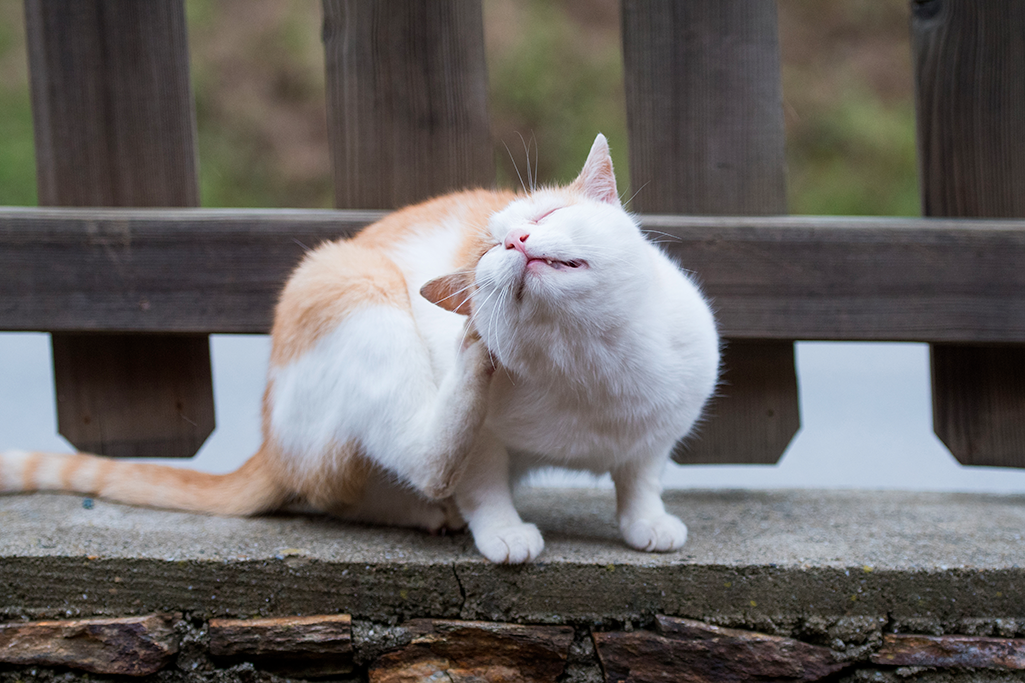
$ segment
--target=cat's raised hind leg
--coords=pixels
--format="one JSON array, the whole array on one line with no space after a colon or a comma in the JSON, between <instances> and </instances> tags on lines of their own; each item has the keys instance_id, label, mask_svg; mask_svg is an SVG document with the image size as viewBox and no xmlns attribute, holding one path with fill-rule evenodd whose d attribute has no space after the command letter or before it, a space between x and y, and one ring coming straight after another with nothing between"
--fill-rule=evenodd
<instances>
[{"instance_id":1,"label":"cat's raised hind leg","mask_svg":"<svg viewBox=\"0 0 1025 683\"><path fill-rule=\"evenodd\" d=\"M635 549L652 552L665 552L679 549L685 544L687 537L687 527L679 518L666 512L662 499L661 475L668 457L658 456L628 463L614 470L612 474L616 489L618 522L621 533L626 543Z\"/></svg>"},{"instance_id":2,"label":"cat's raised hind leg","mask_svg":"<svg viewBox=\"0 0 1025 683\"><path fill-rule=\"evenodd\" d=\"M364 488L362 499L357 504L331 509L333 514L347 520L370 524L396 526L421 529L433 534L458 531L465 528L466 524L452 499L434 501L428 500L379 470L370 476Z\"/></svg>"},{"instance_id":3,"label":"cat's raised hind leg","mask_svg":"<svg viewBox=\"0 0 1025 683\"><path fill-rule=\"evenodd\" d=\"M321 460L340 444L353 444L371 461L399 477L430 498L441 499L451 496L486 414L488 390L493 368L487 349L478 340L460 349L440 380L410 312L393 306L366 306L348 315L311 350L289 364L271 369L272 430L295 469L313 474L319 471Z\"/></svg>"}]
</instances>

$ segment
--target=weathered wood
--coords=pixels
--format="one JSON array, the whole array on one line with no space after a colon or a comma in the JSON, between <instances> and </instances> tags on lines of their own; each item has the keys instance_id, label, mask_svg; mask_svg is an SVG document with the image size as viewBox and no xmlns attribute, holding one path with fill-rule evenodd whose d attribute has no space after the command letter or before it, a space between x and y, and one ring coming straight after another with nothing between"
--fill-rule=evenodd
<instances>
[{"instance_id":1,"label":"weathered wood","mask_svg":"<svg viewBox=\"0 0 1025 683\"><path fill-rule=\"evenodd\" d=\"M351 633L351 616L343 614L247 619L211 619L209 623L210 651L213 656L252 661L262 668L295 676L322 676L349 673L353 668Z\"/></svg>"},{"instance_id":2,"label":"weathered wood","mask_svg":"<svg viewBox=\"0 0 1025 683\"><path fill-rule=\"evenodd\" d=\"M912 25L923 214L930 216L1005 218L1025 216L1025 83L1020 74L1025 67L1025 0L985 4L968 0L933 0L913 3ZM932 348L934 415L934 430L962 464L1025 467L1025 428L1021 427L1025 410L1025 348L989 349L976 346L945 346Z\"/></svg>"},{"instance_id":3,"label":"weathered wood","mask_svg":"<svg viewBox=\"0 0 1025 683\"><path fill-rule=\"evenodd\" d=\"M659 616L657 620L658 634L647 631L619 632L597 632L592 635L608 682L686 681L692 683L729 683L735 681L819 681L849 666L839 661L832 650L791 639L742 630L721 628L696 621Z\"/></svg>"},{"instance_id":4,"label":"weathered wood","mask_svg":"<svg viewBox=\"0 0 1025 683\"><path fill-rule=\"evenodd\" d=\"M329 132L337 207L344 208L396 208L462 187L491 185L494 180L494 164L487 107L487 88L481 0L324 0L324 32Z\"/></svg>"},{"instance_id":5,"label":"weathered wood","mask_svg":"<svg viewBox=\"0 0 1025 683\"><path fill-rule=\"evenodd\" d=\"M724 335L735 340L864 340L1025 343L1025 221L812 217L698 217L640 216L643 227L695 275L712 300ZM355 232L380 216L380 212L297 210L151 210L139 209L85 210L0 208L0 330L267 333L280 287L308 247Z\"/></svg>"},{"instance_id":6,"label":"weathered wood","mask_svg":"<svg viewBox=\"0 0 1025 683\"><path fill-rule=\"evenodd\" d=\"M636 190L632 208L641 212L701 215L761 215L786 213L784 135L776 4L773 0L622 0L625 77L632 181ZM793 346L776 343L759 348L756 343L735 347L729 360L733 363L729 383L722 386L699 438L674 451L677 462L776 462L796 433L800 421L796 373L785 374L779 369L793 367ZM770 382L774 413L750 409L761 402ZM774 367L773 371L749 373L748 369L760 370L760 363Z\"/></svg>"},{"instance_id":7,"label":"weathered wood","mask_svg":"<svg viewBox=\"0 0 1025 683\"><path fill-rule=\"evenodd\" d=\"M1019 346L959 346L944 344L932 346L932 368L934 428L945 444L963 465L1025 466L1025 351Z\"/></svg>"},{"instance_id":8,"label":"weathered wood","mask_svg":"<svg viewBox=\"0 0 1025 683\"><path fill-rule=\"evenodd\" d=\"M721 393L729 397L728 408L730 417L741 422L759 424L771 443L780 443L791 438L799 428L799 415L789 408L798 400L796 385L791 381L796 372L792 341L746 341L734 338L723 349L722 362ZM674 461L690 464L731 464L740 460L749 463L774 464L778 459L778 454L771 450L751 448L750 436L741 432L719 431L707 445L704 441L705 425L703 421L693 435L677 444L673 454ZM713 400L704 419L713 425L718 418L717 410L726 408L727 404ZM743 383L743 391L734 391L734 378Z\"/></svg>"},{"instance_id":9,"label":"weathered wood","mask_svg":"<svg viewBox=\"0 0 1025 683\"><path fill-rule=\"evenodd\" d=\"M1013 639L954 635L936 636L901 634L885 634L883 638L883 645L871 658L871 662L882 665L938 667L1025 669L1025 639Z\"/></svg>"},{"instance_id":10,"label":"weathered wood","mask_svg":"<svg viewBox=\"0 0 1025 683\"><path fill-rule=\"evenodd\" d=\"M384 654L371 665L368 676L371 683L417 683L421 681L441 679L455 683L532 683L555 682L564 670L573 634L572 626L542 626L462 621L422 620L409 621L402 627L412 635L411 643L401 648Z\"/></svg>"},{"instance_id":11,"label":"weathered wood","mask_svg":"<svg viewBox=\"0 0 1025 683\"><path fill-rule=\"evenodd\" d=\"M140 3L130 0L26 0L26 17L40 204L55 206L194 206L198 204L194 116L183 0ZM215 427L208 352L195 354L199 339L110 339L108 344L82 343L58 336L53 343L70 363L55 363L55 377L65 399L57 403L60 432L79 449L97 448L109 455L154 455L150 448L154 439L162 444L160 455L191 457ZM169 365L180 369L189 384L177 383L175 400L152 389ZM128 394L135 398L132 412L116 408ZM136 351L130 359L114 351L127 344ZM168 402L184 404L183 411L167 412ZM97 430L104 435L100 443L94 438ZM178 412L190 414L188 420L180 419Z\"/></svg>"},{"instance_id":12,"label":"weathered wood","mask_svg":"<svg viewBox=\"0 0 1025 683\"><path fill-rule=\"evenodd\" d=\"M95 673L140 676L152 674L164 667L178 651L178 641L173 628L173 618L167 615L151 615L139 617L86 619L63 621L44 621L0 624L0 662L19 665L50 666L65 666Z\"/></svg>"},{"instance_id":13,"label":"weathered wood","mask_svg":"<svg viewBox=\"0 0 1025 683\"><path fill-rule=\"evenodd\" d=\"M771 0L700 0L682 3L674 0L622 0L623 35L631 181L636 191L630 206L639 212L702 215L763 215L786 213L784 137L776 6Z\"/></svg>"},{"instance_id":14,"label":"weathered wood","mask_svg":"<svg viewBox=\"0 0 1025 683\"><path fill-rule=\"evenodd\" d=\"M84 451L116 457L131 457L143 454L149 457L175 457L196 452L210 433L210 424L203 418L214 411L212 393L195 393L195 387L211 376L209 340L205 333L173 336L85 334L65 334L53 335L52 344L59 433L76 435L75 446ZM89 408L102 406L101 415L90 414ZM135 380L145 377L143 385Z\"/></svg>"}]
</instances>

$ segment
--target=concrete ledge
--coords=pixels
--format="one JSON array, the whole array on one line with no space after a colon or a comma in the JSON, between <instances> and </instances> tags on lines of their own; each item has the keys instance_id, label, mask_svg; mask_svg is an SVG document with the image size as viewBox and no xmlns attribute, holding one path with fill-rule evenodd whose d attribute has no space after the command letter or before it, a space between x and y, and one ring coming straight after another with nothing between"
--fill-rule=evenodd
<instances>
[{"instance_id":1,"label":"concrete ledge","mask_svg":"<svg viewBox=\"0 0 1025 683\"><path fill-rule=\"evenodd\" d=\"M425 680L520 680L585 683L673 679L718 682L727 668L732 680L941 681L1025 681L1025 497L877 492L672 492L666 503L690 525L691 541L681 553L649 556L624 547L615 528L611 491L525 490L520 498L521 511L544 530L548 545L540 562L519 568L490 565L477 554L468 535L434 538L416 532L345 525L327 518L287 516L240 520L132 508L65 495L0 496L0 641L0 682L84 683L98 675L136 674L161 683L278 683L324 676L356 683Z\"/></svg>"},{"instance_id":2,"label":"concrete ledge","mask_svg":"<svg viewBox=\"0 0 1025 683\"><path fill-rule=\"evenodd\" d=\"M391 624L420 617L531 623L645 624L661 613L788 635L809 619L862 618L885 621L899 631L972 633L963 624L1025 619L1025 496L872 492L670 492L667 506L689 523L692 539L681 553L649 556L624 547L614 526L612 492L527 490L520 497L521 511L544 530L548 544L540 562L520 568L489 565L476 552L468 535L431 537L412 531L358 527L309 516L225 519L126 507L72 496L38 494L0 497L0 613L3 620L129 615L177 612L203 618L345 613L359 619Z\"/></svg>"}]
</instances>

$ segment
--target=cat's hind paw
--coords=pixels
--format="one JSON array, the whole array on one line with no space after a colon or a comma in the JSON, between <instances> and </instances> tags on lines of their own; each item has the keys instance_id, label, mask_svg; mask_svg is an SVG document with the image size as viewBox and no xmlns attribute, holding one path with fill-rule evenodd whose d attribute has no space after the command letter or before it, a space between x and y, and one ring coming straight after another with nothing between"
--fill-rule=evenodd
<instances>
[{"instance_id":1,"label":"cat's hind paw","mask_svg":"<svg viewBox=\"0 0 1025 683\"><path fill-rule=\"evenodd\" d=\"M521 523L503 527L474 535L474 540L479 551L490 561L502 564L520 564L531 561L540 554L544 546L543 538L535 525L527 523Z\"/></svg>"},{"instance_id":2,"label":"cat's hind paw","mask_svg":"<svg viewBox=\"0 0 1025 683\"><path fill-rule=\"evenodd\" d=\"M621 524L621 530L626 543L635 549L651 552L666 552L679 549L685 544L687 537L687 526L675 516L663 513L660 517L642 518L625 521Z\"/></svg>"}]
</instances>

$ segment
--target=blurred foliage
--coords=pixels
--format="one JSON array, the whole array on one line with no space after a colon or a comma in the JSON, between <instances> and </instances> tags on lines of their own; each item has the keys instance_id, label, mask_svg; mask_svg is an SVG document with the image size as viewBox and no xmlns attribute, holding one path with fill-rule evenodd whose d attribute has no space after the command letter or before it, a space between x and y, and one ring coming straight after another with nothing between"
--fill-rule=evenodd
<instances>
[{"instance_id":1,"label":"blurred foliage","mask_svg":"<svg viewBox=\"0 0 1025 683\"><path fill-rule=\"evenodd\" d=\"M779 0L786 123L790 209L792 213L906 215L918 214L913 110L906 0L846 0L841 4L806 0ZM205 206L327 207L332 205L320 36L320 3L309 0L187 0L199 138L201 197ZM496 165L499 185L519 187L516 168L527 183L527 164L540 183L565 182L576 174L597 131L609 138L624 198L629 196L626 120L620 51L618 0L484 0ZM31 205L36 202L32 132L21 0L0 0L0 205Z\"/></svg>"},{"instance_id":2,"label":"blurred foliage","mask_svg":"<svg viewBox=\"0 0 1025 683\"><path fill-rule=\"evenodd\" d=\"M30 99L27 84L27 60L24 44L24 23L22 2L10 0L0 0L0 205L35 205L37 201L35 175L34 145Z\"/></svg>"}]
</instances>

